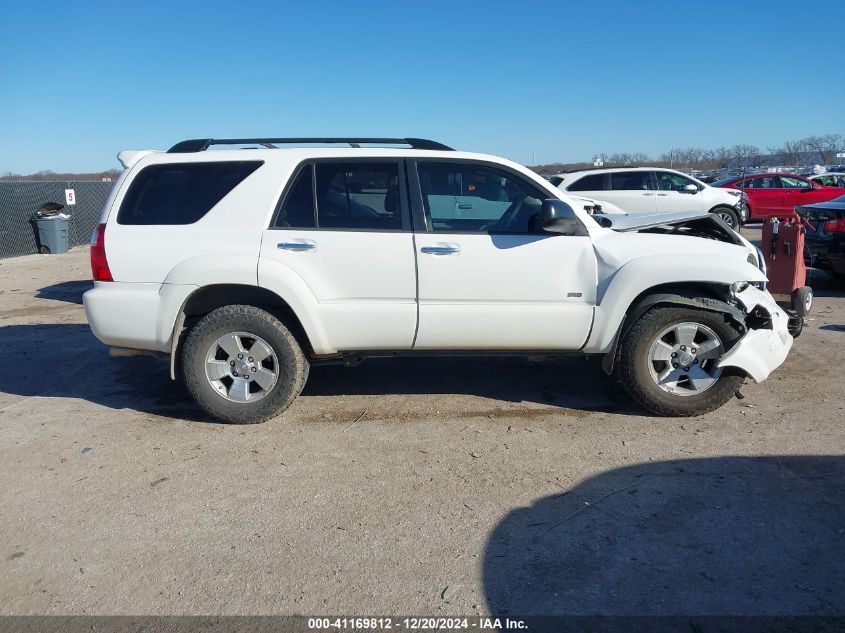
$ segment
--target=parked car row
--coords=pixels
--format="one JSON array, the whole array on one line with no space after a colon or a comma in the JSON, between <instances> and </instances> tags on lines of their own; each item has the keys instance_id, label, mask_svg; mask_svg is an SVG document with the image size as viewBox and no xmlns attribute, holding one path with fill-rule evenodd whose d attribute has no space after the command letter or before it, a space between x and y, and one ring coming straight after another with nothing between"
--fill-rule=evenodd
<instances>
[{"instance_id":1,"label":"parked car row","mask_svg":"<svg viewBox=\"0 0 845 633\"><path fill-rule=\"evenodd\" d=\"M842 189L837 186L827 186L803 176L796 174L761 173L738 177L731 177L714 182L713 186L743 191L747 197L749 220L762 220L773 217L782 217L791 215L796 207L831 200L842 195Z\"/></svg>"},{"instance_id":2,"label":"parked car row","mask_svg":"<svg viewBox=\"0 0 845 633\"><path fill-rule=\"evenodd\" d=\"M682 211L710 212L719 216L730 227L735 229L748 220L746 197L738 188L728 188L714 187L675 170L643 167L637 168L609 168L572 171L551 176L550 182L566 193L583 196L605 203L610 203L631 214L647 214Z\"/></svg>"}]
</instances>

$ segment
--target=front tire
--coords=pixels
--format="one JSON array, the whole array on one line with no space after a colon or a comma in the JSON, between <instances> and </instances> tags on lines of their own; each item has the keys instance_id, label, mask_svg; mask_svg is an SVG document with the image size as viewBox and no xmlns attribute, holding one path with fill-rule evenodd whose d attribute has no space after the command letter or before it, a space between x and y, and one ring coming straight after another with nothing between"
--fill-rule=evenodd
<instances>
[{"instance_id":1,"label":"front tire","mask_svg":"<svg viewBox=\"0 0 845 633\"><path fill-rule=\"evenodd\" d=\"M187 388L200 407L210 415L222 421L237 424L250 424L262 422L286 410L301 391L307 379L309 364L298 342L285 325L268 312L249 305L229 305L217 309L203 317L189 332L182 351L181 371Z\"/></svg>"},{"instance_id":2,"label":"front tire","mask_svg":"<svg viewBox=\"0 0 845 633\"><path fill-rule=\"evenodd\" d=\"M729 368L722 369L715 367L716 361L739 339L739 332L718 313L686 308L659 306L648 311L628 330L617 351L617 376L633 399L649 411L662 416L698 416L715 410L730 400L742 384L744 378Z\"/></svg>"}]
</instances>

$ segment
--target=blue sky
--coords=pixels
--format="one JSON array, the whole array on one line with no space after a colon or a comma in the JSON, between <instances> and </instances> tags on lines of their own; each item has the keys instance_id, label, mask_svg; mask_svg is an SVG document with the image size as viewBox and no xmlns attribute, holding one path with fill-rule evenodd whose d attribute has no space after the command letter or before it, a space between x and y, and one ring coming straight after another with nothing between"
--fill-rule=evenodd
<instances>
[{"instance_id":1,"label":"blue sky","mask_svg":"<svg viewBox=\"0 0 845 633\"><path fill-rule=\"evenodd\" d=\"M404 1L146 2L75 2L46 0L36 3L5 3L0 52L0 172L83 171L117 167L116 152L125 148L166 148L184 137L362 135L431 137L461 149L498 153L523 163L588 159L597 152L640 151L655 154L675 146L749 143L764 147L811 134L845 133L844 1L805 5L793 2L568 1Z\"/></svg>"}]
</instances>

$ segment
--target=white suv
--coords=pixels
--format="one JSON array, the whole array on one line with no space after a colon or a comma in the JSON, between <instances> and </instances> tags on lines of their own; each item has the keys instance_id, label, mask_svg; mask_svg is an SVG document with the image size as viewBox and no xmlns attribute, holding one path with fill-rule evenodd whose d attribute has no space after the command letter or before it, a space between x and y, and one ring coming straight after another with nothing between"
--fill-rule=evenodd
<instances>
[{"instance_id":1,"label":"white suv","mask_svg":"<svg viewBox=\"0 0 845 633\"><path fill-rule=\"evenodd\" d=\"M493 156L454 151L439 143L417 139L204 139L179 143L168 151L135 151L118 154L125 168L107 202L90 250L95 287L84 295L86 314L94 334L121 354L152 352L170 356L172 377L180 374L193 397L213 417L236 423L260 422L286 409L303 388L311 364L356 363L363 357L403 354L482 353L578 353L602 355L605 371L615 373L638 403L660 415L697 415L717 408L733 396L747 375L760 382L784 360L792 345L795 320L780 309L768 292L760 253L715 216L698 213L640 216L598 214L593 201L567 196L525 167ZM245 146L238 150L207 151L211 146Z\"/></svg>"},{"instance_id":2,"label":"white suv","mask_svg":"<svg viewBox=\"0 0 845 633\"><path fill-rule=\"evenodd\" d=\"M550 176L550 182L565 192L592 198L598 201L614 204L627 213L638 214L649 214L682 211L708 212L717 214L732 228L737 229L748 220L747 200L744 193L735 189L712 187L692 177L671 169L644 167L626 167L579 170Z\"/></svg>"}]
</instances>

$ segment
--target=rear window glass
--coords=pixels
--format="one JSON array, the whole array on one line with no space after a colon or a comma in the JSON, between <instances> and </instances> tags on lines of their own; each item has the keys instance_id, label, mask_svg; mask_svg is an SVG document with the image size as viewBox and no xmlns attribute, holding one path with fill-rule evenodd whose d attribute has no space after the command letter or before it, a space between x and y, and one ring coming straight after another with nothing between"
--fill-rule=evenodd
<instances>
[{"instance_id":1,"label":"rear window glass","mask_svg":"<svg viewBox=\"0 0 845 633\"><path fill-rule=\"evenodd\" d=\"M322 229L399 230L401 222L399 204L398 163L339 163L331 162L316 164L316 181L318 226Z\"/></svg>"},{"instance_id":2,"label":"rear window glass","mask_svg":"<svg viewBox=\"0 0 845 633\"><path fill-rule=\"evenodd\" d=\"M649 190L653 189L651 181L651 172L647 171L634 171L630 172L612 172L610 176L611 180L611 190Z\"/></svg>"},{"instance_id":3,"label":"rear window glass","mask_svg":"<svg viewBox=\"0 0 845 633\"><path fill-rule=\"evenodd\" d=\"M599 191L603 190L604 178L604 174L594 174L583 177L572 184L566 189L569 191Z\"/></svg>"},{"instance_id":4,"label":"rear window glass","mask_svg":"<svg viewBox=\"0 0 845 633\"><path fill-rule=\"evenodd\" d=\"M145 167L133 180L118 213L117 220L119 224L132 225L181 225L194 223L200 219L241 182L261 165L263 161L227 161L194 163L162 164Z\"/></svg>"}]
</instances>

